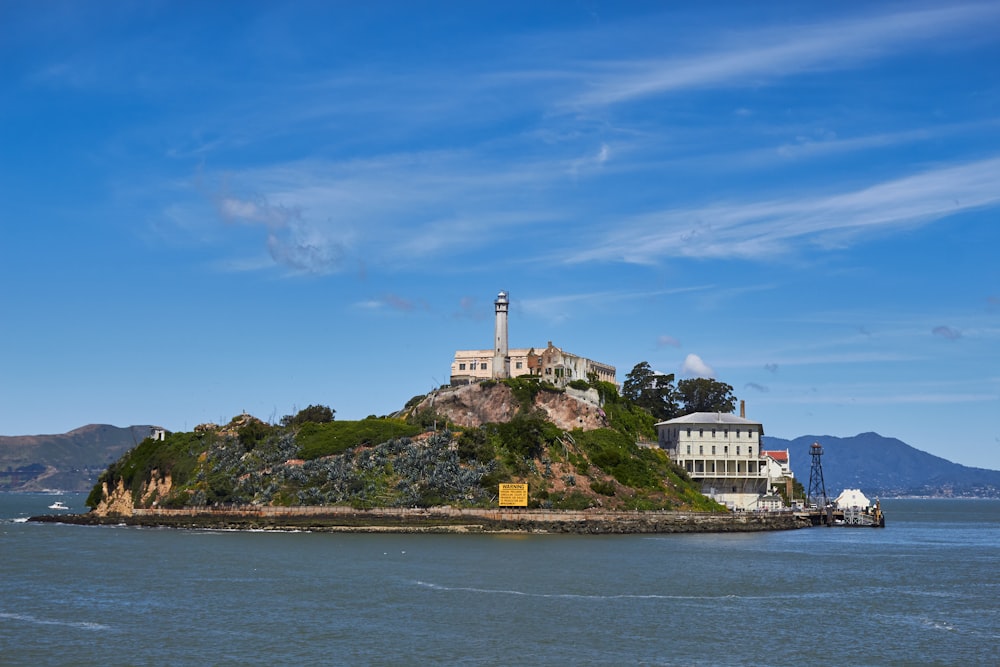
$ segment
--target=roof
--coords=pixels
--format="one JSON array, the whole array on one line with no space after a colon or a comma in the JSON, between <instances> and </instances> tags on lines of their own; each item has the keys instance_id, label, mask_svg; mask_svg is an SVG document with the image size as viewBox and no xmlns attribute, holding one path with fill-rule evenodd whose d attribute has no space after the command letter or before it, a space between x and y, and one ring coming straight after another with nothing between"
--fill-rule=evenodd
<instances>
[{"instance_id":1,"label":"roof","mask_svg":"<svg viewBox=\"0 0 1000 667\"><path fill-rule=\"evenodd\" d=\"M858 489L846 489L833 501L840 509L851 507L868 507L871 501Z\"/></svg>"},{"instance_id":2,"label":"roof","mask_svg":"<svg viewBox=\"0 0 1000 667\"><path fill-rule=\"evenodd\" d=\"M778 462L788 462L789 455L787 450L765 450L761 452L762 455L767 456L773 459Z\"/></svg>"},{"instance_id":3,"label":"roof","mask_svg":"<svg viewBox=\"0 0 1000 667\"><path fill-rule=\"evenodd\" d=\"M711 412L696 412L669 420L657 423L656 426L667 425L696 424L703 424L710 425L714 424L737 425L754 425L763 427L761 423L743 418L731 413Z\"/></svg>"}]
</instances>

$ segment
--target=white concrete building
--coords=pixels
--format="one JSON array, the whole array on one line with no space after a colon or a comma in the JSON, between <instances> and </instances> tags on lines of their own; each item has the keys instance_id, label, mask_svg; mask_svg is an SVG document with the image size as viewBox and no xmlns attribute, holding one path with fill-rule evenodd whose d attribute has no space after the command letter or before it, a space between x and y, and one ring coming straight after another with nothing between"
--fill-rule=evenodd
<instances>
[{"instance_id":1,"label":"white concrete building","mask_svg":"<svg viewBox=\"0 0 1000 667\"><path fill-rule=\"evenodd\" d=\"M761 500L770 495L771 479L767 457L761 450L763 427L761 423L728 413L712 413L698 412L656 424L659 446L667 451L672 460L684 468L692 479L700 484L701 492L732 509L751 510L770 508L771 502Z\"/></svg>"},{"instance_id":2,"label":"white concrete building","mask_svg":"<svg viewBox=\"0 0 1000 667\"><path fill-rule=\"evenodd\" d=\"M617 384L615 367L566 352L549 341L545 348L508 348L508 318L509 298L506 292L501 291L495 302L495 321L494 348L490 350L457 350L452 363L450 381L452 385L467 384L489 379L499 379L532 375L561 387L576 379L587 380L592 373L600 380Z\"/></svg>"}]
</instances>

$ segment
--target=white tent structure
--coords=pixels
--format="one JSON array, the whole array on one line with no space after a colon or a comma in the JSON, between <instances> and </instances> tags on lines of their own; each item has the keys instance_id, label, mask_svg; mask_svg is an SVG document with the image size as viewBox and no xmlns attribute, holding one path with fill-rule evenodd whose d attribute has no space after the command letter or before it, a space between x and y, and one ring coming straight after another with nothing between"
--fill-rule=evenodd
<instances>
[{"instance_id":1,"label":"white tent structure","mask_svg":"<svg viewBox=\"0 0 1000 667\"><path fill-rule=\"evenodd\" d=\"M851 508L866 508L870 506L870 500L858 489L845 489L834 501L835 505L840 509Z\"/></svg>"}]
</instances>

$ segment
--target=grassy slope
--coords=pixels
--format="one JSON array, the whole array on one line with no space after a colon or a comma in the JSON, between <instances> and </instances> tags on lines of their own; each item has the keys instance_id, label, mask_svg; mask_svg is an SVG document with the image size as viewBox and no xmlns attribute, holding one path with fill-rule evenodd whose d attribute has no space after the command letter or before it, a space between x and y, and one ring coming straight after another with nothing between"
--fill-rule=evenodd
<instances>
[{"instance_id":1,"label":"grassy slope","mask_svg":"<svg viewBox=\"0 0 1000 667\"><path fill-rule=\"evenodd\" d=\"M563 434L539 419L526 418L458 433L418 434L419 428L394 419L308 423L296 429L267 426L258 422L228 435L217 432L170 434L164 442L145 440L109 468L100 479L112 488L121 480L137 505L153 503L169 507L253 503L283 505L337 505L401 507L442 505L494 506L500 481L528 481L531 507L574 508L597 507L629 509L720 509L697 491L660 450L638 448L630 437L611 429ZM141 494L155 470L158 478L170 474L174 486L168 496L142 500ZM87 501L93 507L101 500L100 482Z\"/></svg>"}]
</instances>

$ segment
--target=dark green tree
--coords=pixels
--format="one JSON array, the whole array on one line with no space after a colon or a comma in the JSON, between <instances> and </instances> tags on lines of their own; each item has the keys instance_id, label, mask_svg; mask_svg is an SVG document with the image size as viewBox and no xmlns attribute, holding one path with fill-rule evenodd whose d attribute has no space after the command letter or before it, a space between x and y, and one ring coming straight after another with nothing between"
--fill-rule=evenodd
<instances>
[{"instance_id":1,"label":"dark green tree","mask_svg":"<svg viewBox=\"0 0 1000 667\"><path fill-rule=\"evenodd\" d=\"M678 415L676 392L673 384L675 375L658 373L651 368L648 362L644 361L639 363L628 373L622 386L622 396L634 404L650 413L658 420L668 420Z\"/></svg>"},{"instance_id":2,"label":"dark green tree","mask_svg":"<svg viewBox=\"0 0 1000 667\"><path fill-rule=\"evenodd\" d=\"M677 383L676 397L682 405L681 414L688 414L696 412L715 412L730 413L735 410L736 400L732 393L733 389L732 385L707 378L693 378L681 380Z\"/></svg>"},{"instance_id":3,"label":"dark green tree","mask_svg":"<svg viewBox=\"0 0 1000 667\"><path fill-rule=\"evenodd\" d=\"M320 424L330 422L334 420L335 411L328 406L318 405L311 405L306 408L301 410L295 415L286 415L282 417L281 422L282 426L298 426L308 422Z\"/></svg>"}]
</instances>

